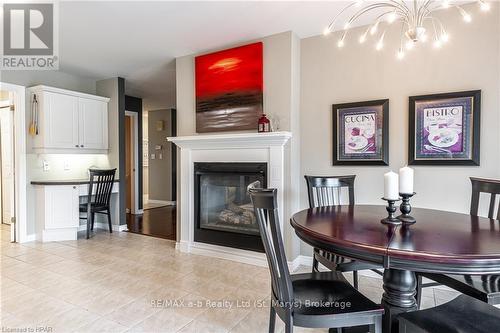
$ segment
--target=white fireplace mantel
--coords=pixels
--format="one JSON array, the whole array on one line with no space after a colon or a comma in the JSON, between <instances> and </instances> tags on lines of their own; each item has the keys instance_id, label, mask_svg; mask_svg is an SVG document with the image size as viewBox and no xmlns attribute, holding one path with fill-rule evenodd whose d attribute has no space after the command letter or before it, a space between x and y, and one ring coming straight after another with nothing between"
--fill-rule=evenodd
<instances>
[{"instance_id":1,"label":"white fireplace mantel","mask_svg":"<svg viewBox=\"0 0 500 333\"><path fill-rule=\"evenodd\" d=\"M198 135L174 137L168 137L167 140L172 142L181 148L196 149L201 149L248 148L266 147L277 146L284 146L292 136L292 132L281 132L255 133L222 134L212 135Z\"/></svg>"},{"instance_id":2,"label":"white fireplace mantel","mask_svg":"<svg viewBox=\"0 0 500 333\"><path fill-rule=\"evenodd\" d=\"M168 141L172 142L180 148L180 153L178 169L178 187L180 191L177 199L178 223L177 227L179 228L176 246L181 252L186 252L233 260L252 264L267 265L265 256L261 253L196 242L194 240L195 208L194 201L194 163L201 162L266 162L268 167L267 180L268 187L278 189L278 209L281 223L283 223L284 192L288 189L289 185L285 178L285 172L289 167L285 154L285 148L292 136L292 132L281 132L259 133L240 133L167 137Z\"/></svg>"}]
</instances>

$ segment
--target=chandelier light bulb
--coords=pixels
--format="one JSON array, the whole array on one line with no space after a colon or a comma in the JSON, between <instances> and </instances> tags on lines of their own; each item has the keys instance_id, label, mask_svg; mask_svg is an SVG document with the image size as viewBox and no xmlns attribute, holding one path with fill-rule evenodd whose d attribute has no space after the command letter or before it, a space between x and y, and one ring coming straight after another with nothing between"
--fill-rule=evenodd
<instances>
[{"instance_id":1,"label":"chandelier light bulb","mask_svg":"<svg viewBox=\"0 0 500 333\"><path fill-rule=\"evenodd\" d=\"M449 8L450 6L450 1L448 0L444 0L442 6L444 8Z\"/></svg>"},{"instance_id":2,"label":"chandelier light bulb","mask_svg":"<svg viewBox=\"0 0 500 333\"><path fill-rule=\"evenodd\" d=\"M326 27L323 31L323 35L326 36L328 36L331 32L330 28L328 27Z\"/></svg>"},{"instance_id":3,"label":"chandelier light bulb","mask_svg":"<svg viewBox=\"0 0 500 333\"><path fill-rule=\"evenodd\" d=\"M366 33L362 34L359 38L359 43L362 44L366 41Z\"/></svg>"},{"instance_id":4,"label":"chandelier light bulb","mask_svg":"<svg viewBox=\"0 0 500 333\"><path fill-rule=\"evenodd\" d=\"M344 45L344 41L345 40L341 39L337 42L337 46L340 48L342 48Z\"/></svg>"},{"instance_id":5,"label":"chandelier light bulb","mask_svg":"<svg viewBox=\"0 0 500 333\"><path fill-rule=\"evenodd\" d=\"M344 30L345 30L349 29L350 25L349 21L348 23L347 21L344 26Z\"/></svg>"},{"instance_id":6,"label":"chandelier light bulb","mask_svg":"<svg viewBox=\"0 0 500 333\"><path fill-rule=\"evenodd\" d=\"M483 11L489 11L491 7L490 4L483 1L480 1L480 9Z\"/></svg>"},{"instance_id":7,"label":"chandelier light bulb","mask_svg":"<svg viewBox=\"0 0 500 333\"><path fill-rule=\"evenodd\" d=\"M393 12L391 12L387 17L387 21L390 25L391 24L396 21L397 16L395 11Z\"/></svg>"},{"instance_id":8,"label":"chandelier light bulb","mask_svg":"<svg viewBox=\"0 0 500 333\"><path fill-rule=\"evenodd\" d=\"M377 51L380 51L383 47L384 44L383 43L384 38L385 34L385 31L381 36L376 45L376 47L375 47Z\"/></svg>"},{"instance_id":9,"label":"chandelier light bulb","mask_svg":"<svg viewBox=\"0 0 500 333\"><path fill-rule=\"evenodd\" d=\"M433 44L434 48L439 48L443 45L442 44L441 40L437 39L436 39Z\"/></svg>"},{"instance_id":10,"label":"chandelier light bulb","mask_svg":"<svg viewBox=\"0 0 500 333\"><path fill-rule=\"evenodd\" d=\"M472 19L471 15L464 11L465 12L461 15L463 15L463 19L466 23L470 23L472 20Z\"/></svg>"},{"instance_id":11,"label":"chandelier light bulb","mask_svg":"<svg viewBox=\"0 0 500 333\"><path fill-rule=\"evenodd\" d=\"M441 38L440 38L443 43L445 43L449 41L449 35L445 32L444 31L441 35Z\"/></svg>"},{"instance_id":12,"label":"chandelier light bulb","mask_svg":"<svg viewBox=\"0 0 500 333\"><path fill-rule=\"evenodd\" d=\"M405 55L405 54L402 48L400 48L397 53L396 55L399 60L403 59Z\"/></svg>"},{"instance_id":13,"label":"chandelier light bulb","mask_svg":"<svg viewBox=\"0 0 500 333\"><path fill-rule=\"evenodd\" d=\"M370 29L370 34L373 35L377 32L379 21L377 21Z\"/></svg>"}]
</instances>

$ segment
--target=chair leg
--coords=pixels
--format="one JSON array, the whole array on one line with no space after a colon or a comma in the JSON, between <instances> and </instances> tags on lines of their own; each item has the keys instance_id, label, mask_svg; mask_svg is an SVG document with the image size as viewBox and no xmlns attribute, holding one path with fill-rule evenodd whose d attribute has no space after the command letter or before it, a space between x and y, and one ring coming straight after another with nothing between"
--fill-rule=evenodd
<instances>
[{"instance_id":1,"label":"chair leg","mask_svg":"<svg viewBox=\"0 0 500 333\"><path fill-rule=\"evenodd\" d=\"M90 227L93 222L92 219L92 214L88 213L87 214L86 234L86 239L89 239L90 237Z\"/></svg>"},{"instance_id":2,"label":"chair leg","mask_svg":"<svg viewBox=\"0 0 500 333\"><path fill-rule=\"evenodd\" d=\"M109 208L108 210L108 215L107 213L108 221L109 229L110 233L112 233L112 229L111 214Z\"/></svg>"},{"instance_id":3,"label":"chair leg","mask_svg":"<svg viewBox=\"0 0 500 333\"><path fill-rule=\"evenodd\" d=\"M359 282L358 271L353 271L353 285L356 290L358 290Z\"/></svg>"},{"instance_id":4,"label":"chair leg","mask_svg":"<svg viewBox=\"0 0 500 333\"><path fill-rule=\"evenodd\" d=\"M285 324L285 333L292 333L293 331L293 319L291 313L287 313L286 315Z\"/></svg>"},{"instance_id":5,"label":"chair leg","mask_svg":"<svg viewBox=\"0 0 500 333\"><path fill-rule=\"evenodd\" d=\"M422 296L422 276L419 274L417 274L417 278L416 295L417 309L420 309Z\"/></svg>"},{"instance_id":6,"label":"chair leg","mask_svg":"<svg viewBox=\"0 0 500 333\"><path fill-rule=\"evenodd\" d=\"M95 213L91 213L92 217L91 222L92 220L91 225L91 231L95 230L94 229Z\"/></svg>"},{"instance_id":7,"label":"chair leg","mask_svg":"<svg viewBox=\"0 0 500 333\"><path fill-rule=\"evenodd\" d=\"M312 269L313 274L315 272L319 272L319 263L317 259L316 260L316 256L314 252L313 254L313 258Z\"/></svg>"},{"instance_id":8,"label":"chair leg","mask_svg":"<svg viewBox=\"0 0 500 333\"><path fill-rule=\"evenodd\" d=\"M276 313L276 312L273 306L271 304L270 306L270 312L269 329L269 333L274 333L275 331Z\"/></svg>"}]
</instances>

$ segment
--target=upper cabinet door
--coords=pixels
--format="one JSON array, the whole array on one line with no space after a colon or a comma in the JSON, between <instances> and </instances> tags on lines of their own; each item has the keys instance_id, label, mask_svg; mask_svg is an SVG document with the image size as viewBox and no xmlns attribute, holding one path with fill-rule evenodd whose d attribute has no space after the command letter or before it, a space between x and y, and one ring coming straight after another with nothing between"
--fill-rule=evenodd
<instances>
[{"instance_id":1,"label":"upper cabinet door","mask_svg":"<svg viewBox=\"0 0 500 333\"><path fill-rule=\"evenodd\" d=\"M50 92L46 92L44 95L44 104L45 114L44 119L46 123L43 129L46 131L45 135L45 148L73 148L77 147L79 142L78 131L78 97L62 94L58 94Z\"/></svg>"},{"instance_id":2,"label":"upper cabinet door","mask_svg":"<svg viewBox=\"0 0 500 333\"><path fill-rule=\"evenodd\" d=\"M79 98L79 142L80 148L89 149L108 149L108 120L107 103L102 101L95 100L84 98Z\"/></svg>"}]
</instances>

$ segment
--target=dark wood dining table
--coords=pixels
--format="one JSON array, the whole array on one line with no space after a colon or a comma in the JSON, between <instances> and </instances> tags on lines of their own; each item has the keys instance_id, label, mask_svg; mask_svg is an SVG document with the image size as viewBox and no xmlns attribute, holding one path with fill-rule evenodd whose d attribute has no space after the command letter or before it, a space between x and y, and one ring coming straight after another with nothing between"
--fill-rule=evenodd
<instances>
[{"instance_id":1,"label":"dark wood dining table","mask_svg":"<svg viewBox=\"0 0 500 333\"><path fill-rule=\"evenodd\" d=\"M303 210L293 215L291 219L291 224L299 238L312 246L356 260L378 264L384 266L383 283L384 292L381 303L385 310L383 329L384 333L398 332L397 317L399 313L417 310L415 295L416 291L416 272L423 272L478 275L485 274L500 274L500 221L458 213L429 209L413 208L411 215L416 218L416 223L409 226L386 226L379 221L388 215L384 206L368 205L322 207Z\"/></svg>"}]
</instances>

